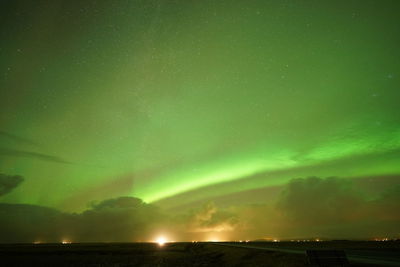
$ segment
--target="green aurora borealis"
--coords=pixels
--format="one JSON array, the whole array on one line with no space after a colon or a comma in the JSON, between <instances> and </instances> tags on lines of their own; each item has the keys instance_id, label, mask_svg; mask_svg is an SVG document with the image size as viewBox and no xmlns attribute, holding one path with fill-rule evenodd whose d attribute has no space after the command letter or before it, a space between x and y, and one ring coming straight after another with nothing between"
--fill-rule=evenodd
<instances>
[{"instance_id":1,"label":"green aurora borealis","mask_svg":"<svg viewBox=\"0 0 400 267\"><path fill-rule=\"evenodd\" d=\"M53 207L64 211L82 211L90 201L123 196L134 196L150 203L162 203L168 198L168 208L181 205L179 195L188 194L185 202L204 201L218 197L248 192L243 201L253 203L251 191L285 185L293 178L314 176L321 177L338 176L351 180L395 176L400 173L400 93L399 89L400 61L400 3L396 1L177 1L1 1L0 55L0 172L26 178L22 184L0 199L4 203L20 203ZM389 187L398 185L400 180L392 179Z\"/></svg>"}]
</instances>

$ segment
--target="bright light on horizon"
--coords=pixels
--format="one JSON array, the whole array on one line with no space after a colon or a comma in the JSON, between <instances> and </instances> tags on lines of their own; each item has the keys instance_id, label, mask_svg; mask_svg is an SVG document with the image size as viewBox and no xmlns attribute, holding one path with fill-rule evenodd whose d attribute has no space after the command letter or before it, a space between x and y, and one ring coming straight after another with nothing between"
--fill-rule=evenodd
<instances>
[{"instance_id":1,"label":"bright light on horizon","mask_svg":"<svg viewBox=\"0 0 400 267\"><path fill-rule=\"evenodd\" d=\"M157 242L159 246L163 246L167 241L165 237L161 236L157 238L156 241Z\"/></svg>"}]
</instances>

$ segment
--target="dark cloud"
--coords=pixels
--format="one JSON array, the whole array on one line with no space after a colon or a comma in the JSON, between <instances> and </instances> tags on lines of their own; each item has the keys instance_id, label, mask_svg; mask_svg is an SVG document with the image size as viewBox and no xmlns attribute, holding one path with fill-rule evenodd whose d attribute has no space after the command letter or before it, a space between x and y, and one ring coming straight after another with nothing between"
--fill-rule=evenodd
<instances>
[{"instance_id":1,"label":"dark cloud","mask_svg":"<svg viewBox=\"0 0 400 267\"><path fill-rule=\"evenodd\" d=\"M3 174L0 173L0 196L7 194L20 184L24 179L22 176L14 175L15 176Z\"/></svg>"},{"instance_id":2,"label":"dark cloud","mask_svg":"<svg viewBox=\"0 0 400 267\"><path fill-rule=\"evenodd\" d=\"M71 219L71 215L62 213L54 209L34 205L16 204L0 204L0 243L34 242L36 240L45 240L49 242L59 242L63 235L62 229L66 227L66 223Z\"/></svg>"},{"instance_id":3,"label":"dark cloud","mask_svg":"<svg viewBox=\"0 0 400 267\"><path fill-rule=\"evenodd\" d=\"M352 185L350 180L341 179L333 177L324 179L313 177L305 179L293 179L284 189L280 199L277 204L277 207L285 218L287 220L294 223L304 225L325 225L328 223L337 223L351 220L355 215L355 213L359 212L364 202L360 193L356 191Z\"/></svg>"},{"instance_id":4,"label":"dark cloud","mask_svg":"<svg viewBox=\"0 0 400 267\"><path fill-rule=\"evenodd\" d=\"M69 164L71 164L71 162L65 160L59 157L51 155L35 152L20 150L5 148L0 148L0 156L6 156L30 158L46 161L58 163Z\"/></svg>"},{"instance_id":5,"label":"dark cloud","mask_svg":"<svg viewBox=\"0 0 400 267\"><path fill-rule=\"evenodd\" d=\"M400 186L398 182L389 187L385 186L381 191L365 190L365 187L360 187L361 181L354 181L354 179L332 177L326 178L311 177L305 178L293 179L287 184L281 188L281 192L273 199L266 195L264 201L257 204L249 204L244 199L243 204L236 203L232 206L219 207L213 204L209 204L186 216L184 220L190 227L186 230L196 230L214 231L214 236L219 236L223 239L294 238L304 238L317 237L338 239L349 238L398 237L398 225L400 225L400 214L396 211L400 210ZM377 184L377 179L372 183Z\"/></svg>"},{"instance_id":6,"label":"dark cloud","mask_svg":"<svg viewBox=\"0 0 400 267\"><path fill-rule=\"evenodd\" d=\"M4 131L0 131L0 138L7 139L19 144L22 144L34 146L38 146L38 142L37 144L35 141L22 137L9 133Z\"/></svg>"},{"instance_id":7,"label":"dark cloud","mask_svg":"<svg viewBox=\"0 0 400 267\"><path fill-rule=\"evenodd\" d=\"M108 196L110 198L116 198L122 195L128 195L132 190L134 182L134 178L130 175L122 175L115 177L110 177L104 180L104 182L100 182L95 185L89 185L86 187L80 188L80 190L72 194L68 197L61 203L61 207L70 210L75 210L81 208L83 203L87 203L95 199L101 199L105 196Z\"/></svg>"},{"instance_id":8,"label":"dark cloud","mask_svg":"<svg viewBox=\"0 0 400 267\"><path fill-rule=\"evenodd\" d=\"M118 197L120 198L108 199L98 203L95 202L91 204L92 208L92 211L102 211L111 209L115 210L116 209L137 209L147 204L144 203L141 199L132 197Z\"/></svg>"},{"instance_id":9,"label":"dark cloud","mask_svg":"<svg viewBox=\"0 0 400 267\"><path fill-rule=\"evenodd\" d=\"M92 203L87 210L80 213L66 213L53 209L30 205L0 204L0 242L31 242L38 240L45 242L58 242L64 239L78 242L123 241L154 240L154 235L163 232L175 240L228 240L270 238L351 238L398 237L398 227L400 223L400 184L394 185L382 191L372 194L361 189L349 179L331 177L327 178L310 177L291 180L282 190L277 199L254 205L247 204L221 207L212 202L207 202L188 211L168 213L135 197L120 197Z\"/></svg>"},{"instance_id":10,"label":"dark cloud","mask_svg":"<svg viewBox=\"0 0 400 267\"><path fill-rule=\"evenodd\" d=\"M69 213L64 213L54 209L33 205L11 204L0 204L0 242L32 242L36 241L49 242L59 242L62 240L68 240L84 242L109 241L123 241L130 242L144 239L149 236L153 229L162 222L162 216L157 208L143 202L139 199L130 197L123 197L104 201L93 205L87 210L79 214Z\"/></svg>"},{"instance_id":11,"label":"dark cloud","mask_svg":"<svg viewBox=\"0 0 400 267\"><path fill-rule=\"evenodd\" d=\"M324 179L315 177L292 179L284 188L281 194L275 203L247 207L238 211L241 220L246 220L250 227L248 232L253 236L259 236L266 233L280 237L290 238L297 237L357 238L368 238L376 236L388 236L397 237L400 223L400 214L396 211L400 210L400 191L399 186L372 195L368 194L356 187L350 179L330 177Z\"/></svg>"},{"instance_id":12,"label":"dark cloud","mask_svg":"<svg viewBox=\"0 0 400 267\"><path fill-rule=\"evenodd\" d=\"M145 203L140 199L132 197L120 197L103 201L97 204L93 204L91 208L82 213L76 217L77 225L76 239L88 241L132 241L145 239L156 226L161 223L164 217L156 207Z\"/></svg>"}]
</instances>

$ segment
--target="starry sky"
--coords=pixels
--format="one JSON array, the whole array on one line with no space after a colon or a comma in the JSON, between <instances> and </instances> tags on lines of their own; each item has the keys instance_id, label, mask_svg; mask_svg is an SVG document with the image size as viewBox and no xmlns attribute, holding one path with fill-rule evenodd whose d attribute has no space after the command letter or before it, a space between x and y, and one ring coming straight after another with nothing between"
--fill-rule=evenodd
<instances>
[{"instance_id":1,"label":"starry sky","mask_svg":"<svg viewBox=\"0 0 400 267\"><path fill-rule=\"evenodd\" d=\"M186 1L182 0L116 1L18 1L1 1L0 46L0 163L0 203L43 206L66 212L83 212L91 202L120 197L134 197L168 210L176 210L213 200L207 207L264 203L289 190L294 178L318 177L322 181L329 176L354 183L353 187L363 190L365 200L376 199L376 195L400 185L400 111L399 107L400 41L399 1L288 1Z\"/></svg>"}]
</instances>

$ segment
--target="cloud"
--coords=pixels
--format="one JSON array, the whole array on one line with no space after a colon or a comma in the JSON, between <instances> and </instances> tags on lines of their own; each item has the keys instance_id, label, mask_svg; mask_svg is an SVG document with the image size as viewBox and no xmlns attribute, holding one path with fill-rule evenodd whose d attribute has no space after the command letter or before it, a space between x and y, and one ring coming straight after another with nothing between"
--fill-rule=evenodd
<instances>
[{"instance_id":1,"label":"cloud","mask_svg":"<svg viewBox=\"0 0 400 267\"><path fill-rule=\"evenodd\" d=\"M10 192L20 184L25 179L21 176L15 175L14 176L3 174L0 173L0 196L4 195Z\"/></svg>"},{"instance_id":2,"label":"cloud","mask_svg":"<svg viewBox=\"0 0 400 267\"><path fill-rule=\"evenodd\" d=\"M4 147L0 147L0 156L7 157L18 157L36 159L44 161L59 163L66 164L70 164L72 163L60 157L46 154L38 152L8 148ZM7 144L11 141L15 143L15 144L33 146L39 147L39 144L32 140L15 135L4 131L0 131L0 141L5 139L7 142Z\"/></svg>"},{"instance_id":3,"label":"cloud","mask_svg":"<svg viewBox=\"0 0 400 267\"><path fill-rule=\"evenodd\" d=\"M16 157L20 157L38 159L40 160L52 162L66 164L72 164L72 162L67 161L59 157L36 152L27 151L4 148L0 148L0 156L5 156L10 157L8 156Z\"/></svg>"},{"instance_id":4,"label":"cloud","mask_svg":"<svg viewBox=\"0 0 400 267\"><path fill-rule=\"evenodd\" d=\"M185 229L189 232L215 232L232 231L236 226L238 222L235 214L223 209L219 209L213 202L208 202L199 208L194 209L187 214L184 214L181 218L180 216L180 221L185 225Z\"/></svg>"},{"instance_id":5,"label":"cloud","mask_svg":"<svg viewBox=\"0 0 400 267\"><path fill-rule=\"evenodd\" d=\"M85 187L80 188L80 190L74 193L69 196L60 204L62 208L69 210L74 210L82 208L82 204L87 203L96 199L101 199L105 196L108 196L110 198L116 198L122 195L128 195L132 190L134 183L134 178L130 175L123 175L115 177L110 177L104 181L97 183L94 185L89 185Z\"/></svg>"},{"instance_id":6,"label":"cloud","mask_svg":"<svg viewBox=\"0 0 400 267\"><path fill-rule=\"evenodd\" d=\"M187 225L192 226L185 229L208 232L214 232L216 236L219 230L223 229L222 237L228 239L252 239L267 238L271 239L280 238L308 238L313 237L337 239L385 237L385 236L398 237L398 225L400 225L400 214L396 211L400 210L400 185L392 186L381 191L367 191L360 188L360 182L354 183L352 179L332 177L324 178L310 177L304 178L292 179L289 183L282 187L280 194L273 200L265 195L265 201L258 204L248 204L245 200L242 205L235 202L235 205L222 208L213 204L209 204L185 217Z\"/></svg>"},{"instance_id":7,"label":"cloud","mask_svg":"<svg viewBox=\"0 0 400 267\"><path fill-rule=\"evenodd\" d=\"M349 180L341 179L333 177L323 179L315 177L311 177L306 179L294 179L290 181L283 191L277 204L277 208L285 219L296 224L307 225L325 225L329 223L336 223L346 221L350 221L355 218L364 204L364 200L359 192L356 191Z\"/></svg>"},{"instance_id":8,"label":"cloud","mask_svg":"<svg viewBox=\"0 0 400 267\"><path fill-rule=\"evenodd\" d=\"M400 216L397 212L400 208L400 191L399 186L373 195L367 194L355 187L351 180L333 177L323 179L315 177L292 179L283 189L275 203L249 207L243 209L238 212L242 215L240 219L250 219L247 223L249 227L248 233L259 236L265 233L285 238L304 237L351 238L365 238L377 236L397 236L400 223Z\"/></svg>"},{"instance_id":9,"label":"cloud","mask_svg":"<svg viewBox=\"0 0 400 267\"><path fill-rule=\"evenodd\" d=\"M281 192L275 200L265 197L269 200L255 205L243 204L221 207L212 202L206 202L187 211L168 213L151 204L147 204L140 199L132 197L119 197L91 203L87 209L80 213L66 213L54 209L32 205L10 204L0 204L0 242L31 242L38 240L45 242L58 242L65 239L77 242L92 242L107 241L124 242L153 240L156 233L165 233L176 241L199 240L231 240L269 238L309 238L313 237L339 239L383 237L398 237L398 225L400 225L400 185L394 186L379 192L366 191L348 179L331 177L327 178L310 177L294 179L284 186Z\"/></svg>"},{"instance_id":10,"label":"cloud","mask_svg":"<svg viewBox=\"0 0 400 267\"><path fill-rule=\"evenodd\" d=\"M371 207L370 211L373 217L381 219L383 221L389 221L400 222L400 213L396 211L400 210L400 184L398 184L383 192L376 198L370 201Z\"/></svg>"},{"instance_id":11,"label":"cloud","mask_svg":"<svg viewBox=\"0 0 400 267\"><path fill-rule=\"evenodd\" d=\"M16 143L28 145L34 146L38 146L38 143L37 143L32 140L15 135L4 131L0 131L0 138L4 138L12 141Z\"/></svg>"},{"instance_id":12,"label":"cloud","mask_svg":"<svg viewBox=\"0 0 400 267\"><path fill-rule=\"evenodd\" d=\"M118 198L105 200L97 204L92 204L91 208L76 216L77 230L76 234L78 239L89 241L132 241L145 239L156 226L163 221L163 217L160 212L155 206L145 203L140 199L132 197L122 197Z\"/></svg>"},{"instance_id":13,"label":"cloud","mask_svg":"<svg viewBox=\"0 0 400 267\"><path fill-rule=\"evenodd\" d=\"M157 208L143 202L139 199L131 197L121 197L119 198L106 200L92 205L89 209L79 214L71 213L64 213L55 209L32 205L16 204L0 204L0 242L32 242L36 241L49 242L59 242L62 240L67 240L85 242L108 241L129 242L143 240L150 235L155 227L162 223L162 216Z\"/></svg>"},{"instance_id":14,"label":"cloud","mask_svg":"<svg viewBox=\"0 0 400 267\"><path fill-rule=\"evenodd\" d=\"M64 224L71 216L50 208L32 205L18 204L6 204L0 203L0 243L8 243L31 242L38 240L45 240L49 242L59 242L62 237L61 229L66 225Z\"/></svg>"}]
</instances>

